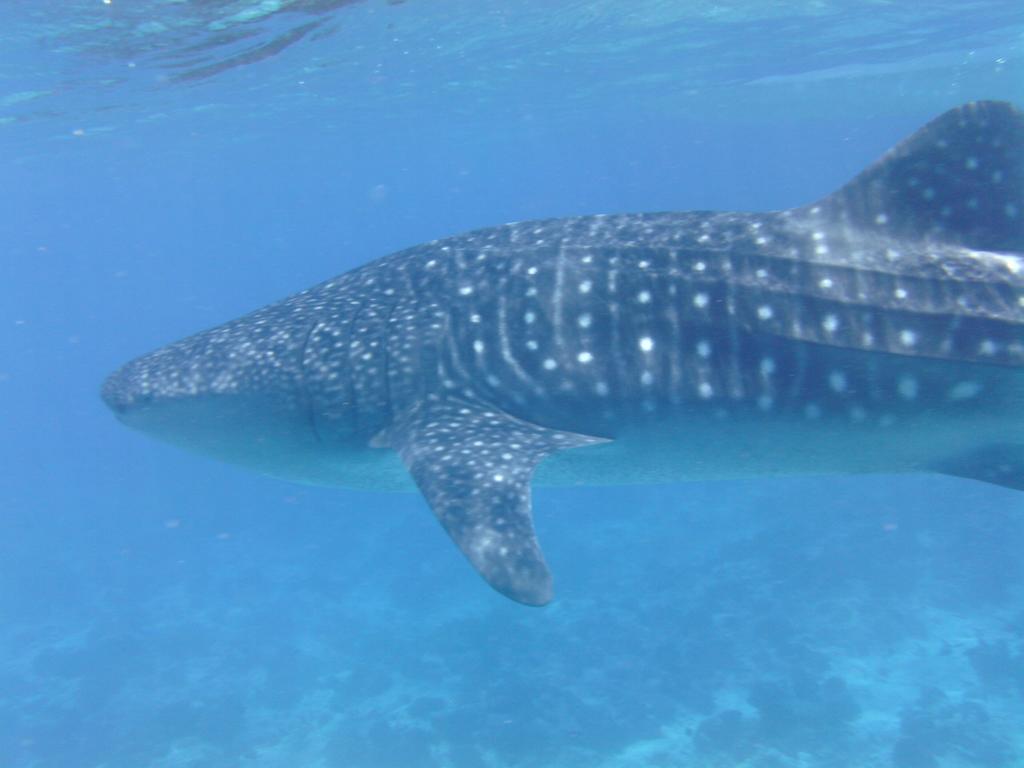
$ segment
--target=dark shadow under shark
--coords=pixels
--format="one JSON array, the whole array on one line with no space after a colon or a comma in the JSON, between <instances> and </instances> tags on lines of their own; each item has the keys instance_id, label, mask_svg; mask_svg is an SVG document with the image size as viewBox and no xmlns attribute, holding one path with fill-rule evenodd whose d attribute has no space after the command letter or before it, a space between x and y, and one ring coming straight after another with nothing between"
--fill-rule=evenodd
<instances>
[{"instance_id":1,"label":"dark shadow under shark","mask_svg":"<svg viewBox=\"0 0 1024 768\"><path fill-rule=\"evenodd\" d=\"M640 482L789 473L942 472L1024 490L1024 116L1007 103L977 102L945 112L835 193L809 206L765 214L697 212L592 216L502 225L420 245L373 262L256 312L135 359L106 380L102 396L123 422L188 448L299 481L385 489L418 486L448 534L491 586L514 600L538 606L552 599L552 580L533 532L530 479L545 483Z\"/></svg>"}]
</instances>

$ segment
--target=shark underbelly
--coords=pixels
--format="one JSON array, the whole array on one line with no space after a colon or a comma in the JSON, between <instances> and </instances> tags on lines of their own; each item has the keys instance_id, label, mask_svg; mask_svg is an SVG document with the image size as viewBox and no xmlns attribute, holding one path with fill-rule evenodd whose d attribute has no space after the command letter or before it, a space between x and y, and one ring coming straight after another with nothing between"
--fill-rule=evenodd
<instances>
[{"instance_id":1,"label":"shark underbelly","mask_svg":"<svg viewBox=\"0 0 1024 768\"><path fill-rule=\"evenodd\" d=\"M993 413L990 417L950 419L939 413L922 412L897 416L887 414L874 419L827 416L776 418L748 409L730 412L723 409L665 423L646 425L625 434L614 441L559 453L545 459L536 470L535 484L552 486L637 484L792 475L895 473L939 471L933 460L938 453L951 458L981 451L988 445L1024 444L1024 431L1019 418L1009 418L1007 414Z\"/></svg>"},{"instance_id":2,"label":"shark underbelly","mask_svg":"<svg viewBox=\"0 0 1024 768\"><path fill-rule=\"evenodd\" d=\"M535 486L624 485L801 475L942 472L942 458L955 462L958 457L975 455L990 446L1021 446L1024 454L1024 407L1015 407L1006 393L1011 386L1024 395L1024 384L1016 374L1003 382L1002 408L956 402L917 409L861 410L856 408L828 413L805 407L781 414L764 412L753 403L736 403L710 408L697 408L628 426L613 440L552 454L539 463L534 476ZM342 455L327 457L314 454L290 467L287 477L306 483L382 491L413 492L417 489L393 451L381 449L358 457ZM971 392L965 386L953 393L962 396Z\"/></svg>"},{"instance_id":3,"label":"shark underbelly","mask_svg":"<svg viewBox=\"0 0 1024 768\"><path fill-rule=\"evenodd\" d=\"M654 413L601 411L596 402L576 403L577 416L558 424L540 424L542 428L569 429L603 437L601 442L547 455L535 469L534 485L549 486L638 484L791 475L945 472L964 457L980 456L993 445L1004 451L1019 446L1024 457L1024 371L1013 368L917 358L901 358L811 345L803 360L803 386L769 405L754 389L747 398L666 405ZM309 455L309 463L297 462L292 480L365 489L411 492L417 490L394 451L382 449L355 454ZM842 372L843 388L838 388L837 372Z\"/></svg>"}]
</instances>

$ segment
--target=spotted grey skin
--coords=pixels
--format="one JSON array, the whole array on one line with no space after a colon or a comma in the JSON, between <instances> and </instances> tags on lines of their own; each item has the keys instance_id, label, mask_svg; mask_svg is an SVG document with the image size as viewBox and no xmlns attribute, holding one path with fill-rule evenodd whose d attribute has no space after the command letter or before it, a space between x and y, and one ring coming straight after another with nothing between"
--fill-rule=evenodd
<instances>
[{"instance_id":1,"label":"spotted grey skin","mask_svg":"<svg viewBox=\"0 0 1024 768\"><path fill-rule=\"evenodd\" d=\"M532 529L530 478L547 483L636 482L803 472L943 472L1024 489L1024 261L1024 117L1007 103L979 102L943 114L834 194L810 206L771 213L672 213L594 216L504 225L424 244L379 260L263 309L139 358L107 379L102 396L126 423L186 447L300 481L379 488L419 487L446 531L490 585L523 604L545 604L552 598L551 578Z\"/></svg>"}]
</instances>

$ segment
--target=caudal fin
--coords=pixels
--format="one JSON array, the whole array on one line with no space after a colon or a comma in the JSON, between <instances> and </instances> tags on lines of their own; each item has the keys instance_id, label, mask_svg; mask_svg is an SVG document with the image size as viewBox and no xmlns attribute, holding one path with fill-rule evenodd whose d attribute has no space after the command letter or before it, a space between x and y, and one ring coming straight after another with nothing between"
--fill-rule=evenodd
<instances>
[{"instance_id":1,"label":"caudal fin","mask_svg":"<svg viewBox=\"0 0 1024 768\"><path fill-rule=\"evenodd\" d=\"M864 230L876 229L890 237L932 240L958 244L978 250L1024 251L1024 115L1008 102L978 101L945 112L898 145L838 191L816 204L822 214Z\"/></svg>"}]
</instances>

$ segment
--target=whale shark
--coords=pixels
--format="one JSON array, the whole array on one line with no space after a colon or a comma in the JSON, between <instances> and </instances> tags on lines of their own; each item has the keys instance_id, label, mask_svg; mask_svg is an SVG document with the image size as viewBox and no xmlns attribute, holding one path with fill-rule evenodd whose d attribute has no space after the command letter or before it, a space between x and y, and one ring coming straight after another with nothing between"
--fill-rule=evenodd
<instances>
[{"instance_id":1,"label":"whale shark","mask_svg":"<svg viewBox=\"0 0 1024 768\"><path fill-rule=\"evenodd\" d=\"M552 578L533 529L530 484L642 483L787 474L934 472L1024 490L1024 115L1009 103L973 102L944 113L903 141L836 192L806 206L770 212L683 212L594 215L506 224L428 242L374 261L269 306L131 361L105 380L101 395L123 423L177 445L297 482L420 492L447 534L491 587L523 605L544 605L553 598Z\"/></svg>"}]
</instances>

